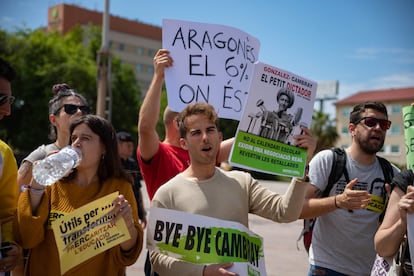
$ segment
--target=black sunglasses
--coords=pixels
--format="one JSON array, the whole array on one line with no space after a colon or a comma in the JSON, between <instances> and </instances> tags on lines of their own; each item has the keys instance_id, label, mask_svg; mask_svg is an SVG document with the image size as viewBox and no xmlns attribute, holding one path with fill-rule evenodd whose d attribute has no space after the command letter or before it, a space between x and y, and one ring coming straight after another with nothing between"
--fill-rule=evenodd
<instances>
[{"instance_id":1,"label":"black sunglasses","mask_svg":"<svg viewBox=\"0 0 414 276\"><path fill-rule=\"evenodd\" d=\"M83 105L80 106L72 104L64 104L64 105L60 107L56 110L55 115L57 115L62 108L64 109L65 113L71 115L75 114L78 110L79 109L82 113L83 115L88 114L89 114L90 110L89 106Z\"/></svg>"},{"instance_id":2,"label":"black sunglasses","mask_svg":"<svg viewBox=\"0 0 414 276\"><path fill-rule=\"evenodd\" d=\"M371 117L363 117L352 123L356 125L359 123L363 120L365 125L371 128L377 126L377 124L379 124L381 129L385 131L389 129L391 125L391 121L384 119L379 119Z\"/></svg>"},{"instance_id":3,"label":"black sunglasses","mask_svg":"<svg viewBox=\"0 0 414 276\"><path fill-rule=\"evenodd\" d=\"M2 105L8 102L10 105L14 103L15 97L10 95L0 94L0 105Z\"/></svg>"}]
</instances>

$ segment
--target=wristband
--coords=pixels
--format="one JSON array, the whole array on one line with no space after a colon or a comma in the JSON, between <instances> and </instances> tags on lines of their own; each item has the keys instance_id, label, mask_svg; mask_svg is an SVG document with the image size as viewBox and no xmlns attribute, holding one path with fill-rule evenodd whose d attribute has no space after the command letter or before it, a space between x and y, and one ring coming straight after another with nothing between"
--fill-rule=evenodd
<instances>
[{"instance_id":1,"label":"wristband","mask_svg":"<svg viewBox=\"0 0 414 276\"><path fill-rule=\"evenodd\" d=\"M30 185L25 185L23 186L24 190L29 190L31 194L37 195L41 195L43 194L45 189L44 188L42 189L38 189L34 188Z\"/></svg>"},{"instance_id":2,"label":"wristband","mask_svg":"<svg viewBox=\"0 0 414 276\"><path fill-rule=\"evenodd\" d=\"M334 204L337 209L340 208L337 204L337 199L336 201L337 195L335 195L334 198Z\"/></svg>"},{"instance_id":3,"label":"wristband","mask_svg":"<svg viewBox=\"0 0 414 276\"><path fill-rule=\"evenodd\" d=\"M297 178L299 181L304 182L310 182L310 179L308 174L307 173L306 171L305 174L303 178Z\"/></svg>"},{"instance_id":4,"label":"wristband","mask_svg":"<svg viewBox=\"0 0 414 276\"><path fill-rule=\"evenodd\" d=\"M305 182L310 182L310 179L308 174L309 172L309 165L306 165L304 172L304 176L303 178L299 178L300 181Z\"/></svg>"}]
</instances>

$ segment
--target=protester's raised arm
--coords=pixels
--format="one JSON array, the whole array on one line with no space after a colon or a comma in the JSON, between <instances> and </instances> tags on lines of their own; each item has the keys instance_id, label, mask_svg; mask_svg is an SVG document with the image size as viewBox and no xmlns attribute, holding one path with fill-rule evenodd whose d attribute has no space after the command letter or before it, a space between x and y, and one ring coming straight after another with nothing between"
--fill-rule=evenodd
<instances>
[{"instance_id":1,"label":"protester's raised arm","mask_svg":"<svg viewBox=\"0 0 414 276\"><path fill-rule=\"evenodd\" d=\"M138 123L139 141L138 145L142 159L147 160L151 159L154 156L158 149L159 138L155 128L159 117L160 111L161 92L164 79L164 69L172 65L172 59L169 55L169 51L164 49L159 49L154 58L154 75L149 89L145 97L139 113Z\"/></svg>"}]
</instances>

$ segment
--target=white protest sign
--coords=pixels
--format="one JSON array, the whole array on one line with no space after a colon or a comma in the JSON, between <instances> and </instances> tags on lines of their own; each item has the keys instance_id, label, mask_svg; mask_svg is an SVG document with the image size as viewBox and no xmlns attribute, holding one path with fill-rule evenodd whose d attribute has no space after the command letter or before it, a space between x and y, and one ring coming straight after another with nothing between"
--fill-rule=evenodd
<instances>
[{"instance_id":1,"label":"white protest sign","mask_svg":"<svg viewBox=\"0 0 414 276\"><path fill-rule=\"evenodd\" d=\"M214 106L220 118L225 118L239 120L247 94L254 63L259 59L260 42L250 35L238 29L221 25L164 19L162 28L163 48L168 49L173 60L173 66L165 70L165 78L169 107L173 110L179 112L192 102L208 102Z\"/></svg>"}]
</instances>

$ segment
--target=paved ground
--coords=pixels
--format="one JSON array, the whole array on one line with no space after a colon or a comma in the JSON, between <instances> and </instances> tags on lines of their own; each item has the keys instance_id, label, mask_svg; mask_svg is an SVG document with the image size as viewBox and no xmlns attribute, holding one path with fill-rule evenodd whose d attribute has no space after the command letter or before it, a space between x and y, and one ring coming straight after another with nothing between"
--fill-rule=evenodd
<instances>
[{"instance_id":1,"label":"paved ground","mask_svg":"<svg viewBox=\"0 0 414 276\"><path fill-rule=\"evenodd\" d=\"M294 276L307 275L309 265L308 264L307 254L300 241L298 251L296 241L302 228L302 220L287 224L276 223L251 214L249 222L250 229L254 232L262 236L264 240L264 249L266 268L268 276ZM144 275L143 270L146 252L146 249L143 249L142 253L135 264L127 268L127 276L137 275L138 276ZM284 193L289 183L282 182L266 181L261 181L261 184L279 193ZM145 184L142 191L143 194L145 207L149 208L149 202L145 188Z\"/></svg>"}]
</instances>

